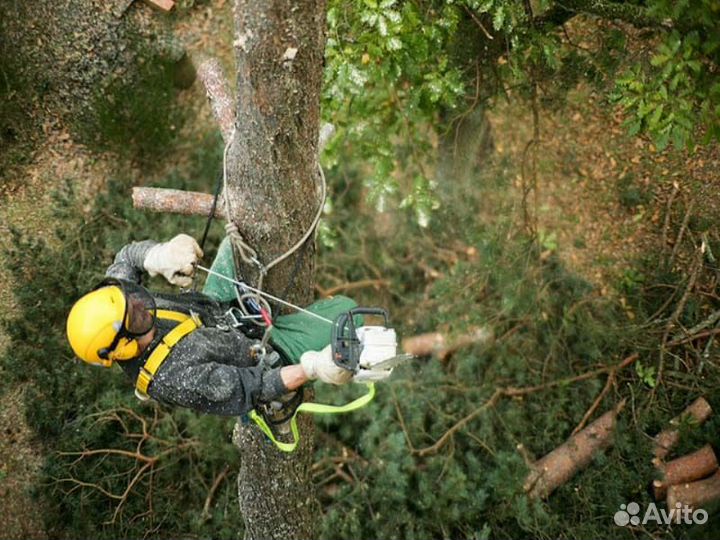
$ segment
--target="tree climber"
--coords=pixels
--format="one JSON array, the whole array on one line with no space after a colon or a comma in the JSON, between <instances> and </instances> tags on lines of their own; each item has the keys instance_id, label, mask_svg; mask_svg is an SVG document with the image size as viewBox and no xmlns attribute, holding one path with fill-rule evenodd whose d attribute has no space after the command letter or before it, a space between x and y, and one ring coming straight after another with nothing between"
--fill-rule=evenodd
<instances>
[{"instance_id":1,"label":"tree climber","mask_svg":"<svg viewBox=\"0 0 720 540\"><path fill-rule=\"evenodd\" d=\"M160 402L189 408L202 413L230 416L244 415L259 404L275 400L314 379L337 385L349 382L353 373L334 364L329 346L320 351L308 351L301 354L299 365L282 365L288 361L281 349L269 347L260 354L260 342L249 327L230 323L228 317L230 305L196 292L177 294L151 293L140 285L143 269L153 276L162 274L169 283L182 287L190 286L197 262L203 253L192 237L182 234L163 244L150 240L131 243L120 250L106 273L106 279L74 304L67 319L67 337L77 357L90 364L107 367L116 362L135 383L137 396L141 399L152 398Z\"/></svg>"}]
</instances>

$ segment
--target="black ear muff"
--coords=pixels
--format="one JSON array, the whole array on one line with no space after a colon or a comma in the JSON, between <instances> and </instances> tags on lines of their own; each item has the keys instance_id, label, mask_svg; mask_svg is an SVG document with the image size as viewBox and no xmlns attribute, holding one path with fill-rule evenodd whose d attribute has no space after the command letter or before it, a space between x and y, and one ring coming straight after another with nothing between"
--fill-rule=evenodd
<instances>
[{"instance_id":1,"label":"black ear muff","mask_svg":"<svg viewBox=\"0 0 720 540\"><path fill-rule=\"evenodd\" d=\"M107 360L110 352L110 350L106 348L102 348L97 351L97 355L102 359L103 359Z\"/></svg>"}]
</instances>

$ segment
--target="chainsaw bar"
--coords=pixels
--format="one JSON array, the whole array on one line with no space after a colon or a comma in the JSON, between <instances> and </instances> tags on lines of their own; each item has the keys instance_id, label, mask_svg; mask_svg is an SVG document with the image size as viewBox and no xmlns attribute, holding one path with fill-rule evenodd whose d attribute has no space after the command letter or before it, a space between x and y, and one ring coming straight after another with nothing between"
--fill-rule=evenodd
<instances>
[{"instance_id":1,"label":"chainsaw bar","mask_svg":"<svg viewBox=\"0 0 720 540\"><path fill-rule=\"evenodd\" d=\"M382 361L366 368L364 368L373 371L388 370L413 359L418 358L414 355L410 354L401 354Z\"/></svg>"}]
</instances>

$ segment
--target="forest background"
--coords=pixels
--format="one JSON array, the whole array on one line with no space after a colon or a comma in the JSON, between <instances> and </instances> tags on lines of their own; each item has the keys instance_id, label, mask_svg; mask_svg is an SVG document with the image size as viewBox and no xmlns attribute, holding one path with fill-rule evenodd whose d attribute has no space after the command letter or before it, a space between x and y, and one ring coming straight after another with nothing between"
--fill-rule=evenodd
<instances>
[{"instance_id":1,"label":"forest background","mask_svg":"<svg viewBox=\"0 0 720 540\"><path fill-rule=\"evenodd\" d=\"M443 357L426 358L399 369L370 406L347 417L319 419L313 475L323 508L322 538L555 538L602 537L705 538L718 529L717 516L704 525L616 527L612 517L623 503L650 503L652 436L697 396L719 407L718 297L720 81L720 3L712 1L582 2L330 0L321 113L337 130L322 157L331 191L318 235L317 296L348 293L362 304L387 306L402 337L439 330L450 339L478 333L488 336ZM234 484L239 458L230 440L233 421L137 402L121 374L94 371L74 361L64 338L64 320L71 302L100 279L114 252L130 240L167 239L182 231L200 237L205 220L146 213L131 208L130 187L144 185L213 192L224 148L200 84L193 83L189 57L215 54L232 74L231 2L180 0L172 14L157 13L142 2L14 2L3 0L0 12L0 182L1 280L0 524L3 536L17 538L236 537L243 527ZM524 495L527 453L540 458L567 439L589 410L593 419L626 399L612 446L544 502ZM717 417L702 426L684 425L677 456L718 441ZM145 461L113 454L94 460L77 454L88 449L136 449L139 437ZM564 384L575 376L617 364L636 353L638 359L620 371ZM498 387L544 387L524 396L492 399ZM319 400L341 400L353 391L318 387ZM208 261L222 238L217 224L209 237Z\"/></svg>"}]
</instances>

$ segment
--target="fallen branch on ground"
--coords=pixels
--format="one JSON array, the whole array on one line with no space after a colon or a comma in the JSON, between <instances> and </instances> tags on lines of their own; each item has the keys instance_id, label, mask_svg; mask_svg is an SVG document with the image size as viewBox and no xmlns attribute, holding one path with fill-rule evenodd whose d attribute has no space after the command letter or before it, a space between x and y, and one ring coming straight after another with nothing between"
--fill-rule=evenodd
<instances>
[{"instance_id":1,"label":"fallen branch on ground","mask_svg":"<svg viewBox=\"0 0 720 540\"><path fill-rule=\"evenodd\" d=\"M716 471L713 475L706 479L694 482L675 485L668 487L667 506L670 509L676 508L679 503L681 507L685 505L692 508L701 508L710 503L720 500L720 471Z\"/></svg>"},{"instance_id":2,"label":"fallen branch on ground","mask_svg":"<svg viewBox=\"0 0 720 540\"><path fill-rule=\"evenodd\" d=\"M709 404L703 397L699 397L679 415L672 419L669 423L671 427L664 430L655 436L653 453L654 455L653 463L657 466L669 453L676 445L679 440L679 432L678 427L684 421L689 420L698 424L702 424L712 413L712 409Z\"/></svg>"},{"instance_id":3,"label":"fallen branch on ground","mask_svg":"<svg viewBox=\"0 0 720 540\"><path fill-rule=\"evenodd\" d=\"M535 463L523 486L524 491L531 497L546 498L556 489L564 484L590 463L597 452L611 446L617 416L624 407L625 399L613 409L607 412L583 430L573 436L560 446Z\"/></svg>"},{"instance_id":4,"label":"fallen branch on ground","mask_svg":"<svg viewBox=\"0 0 720 540\"><path fill-rule=\"evenodd\" d=\"M501 397L519 397L557 386L562 386L589 379L624 367L630 364L638 357L634 354L627 358L617 365L604 367L572 377L553 381L540 385L525 387L514 387L496 388L490 398L478 408L457 422L450 428L433 444L425 448L417 449L408 441L412 453L422 457L436 453L451 439L454 434L461 430L484 411L494 406Z\"/></svg>"},{"instance_id":5,"label":"fallen branch on ground","mask_svg":"<svg viewBox=\"0 0 720 540\"><path fill-rule=\"evenodd\" d=\"M715 453L710 445L706 445L697 451L666 463L660 463L656 465L660 473L660 478L653 481L653 492L656 500L661 500L665 498L668 488L673 485L691 482L704 478L713 473L718 469L718 462Z\"/></svg>"},{"instance_id":6,"label":"fallen branch on ground","mask_svg":"<svg viewBox=\"0 0 720 540\"><path fill-rule=\"evenodd\" d=\"M608 372L608 377L605 386L583 417L581 421L571 434L574 435L580 431L585 426L587 422L592 416L599 406L602 401L609 391L615 380L616 372L635 362L638 358L640 356L636 353L627 358Z\"/></svg>"}]
</instances>

